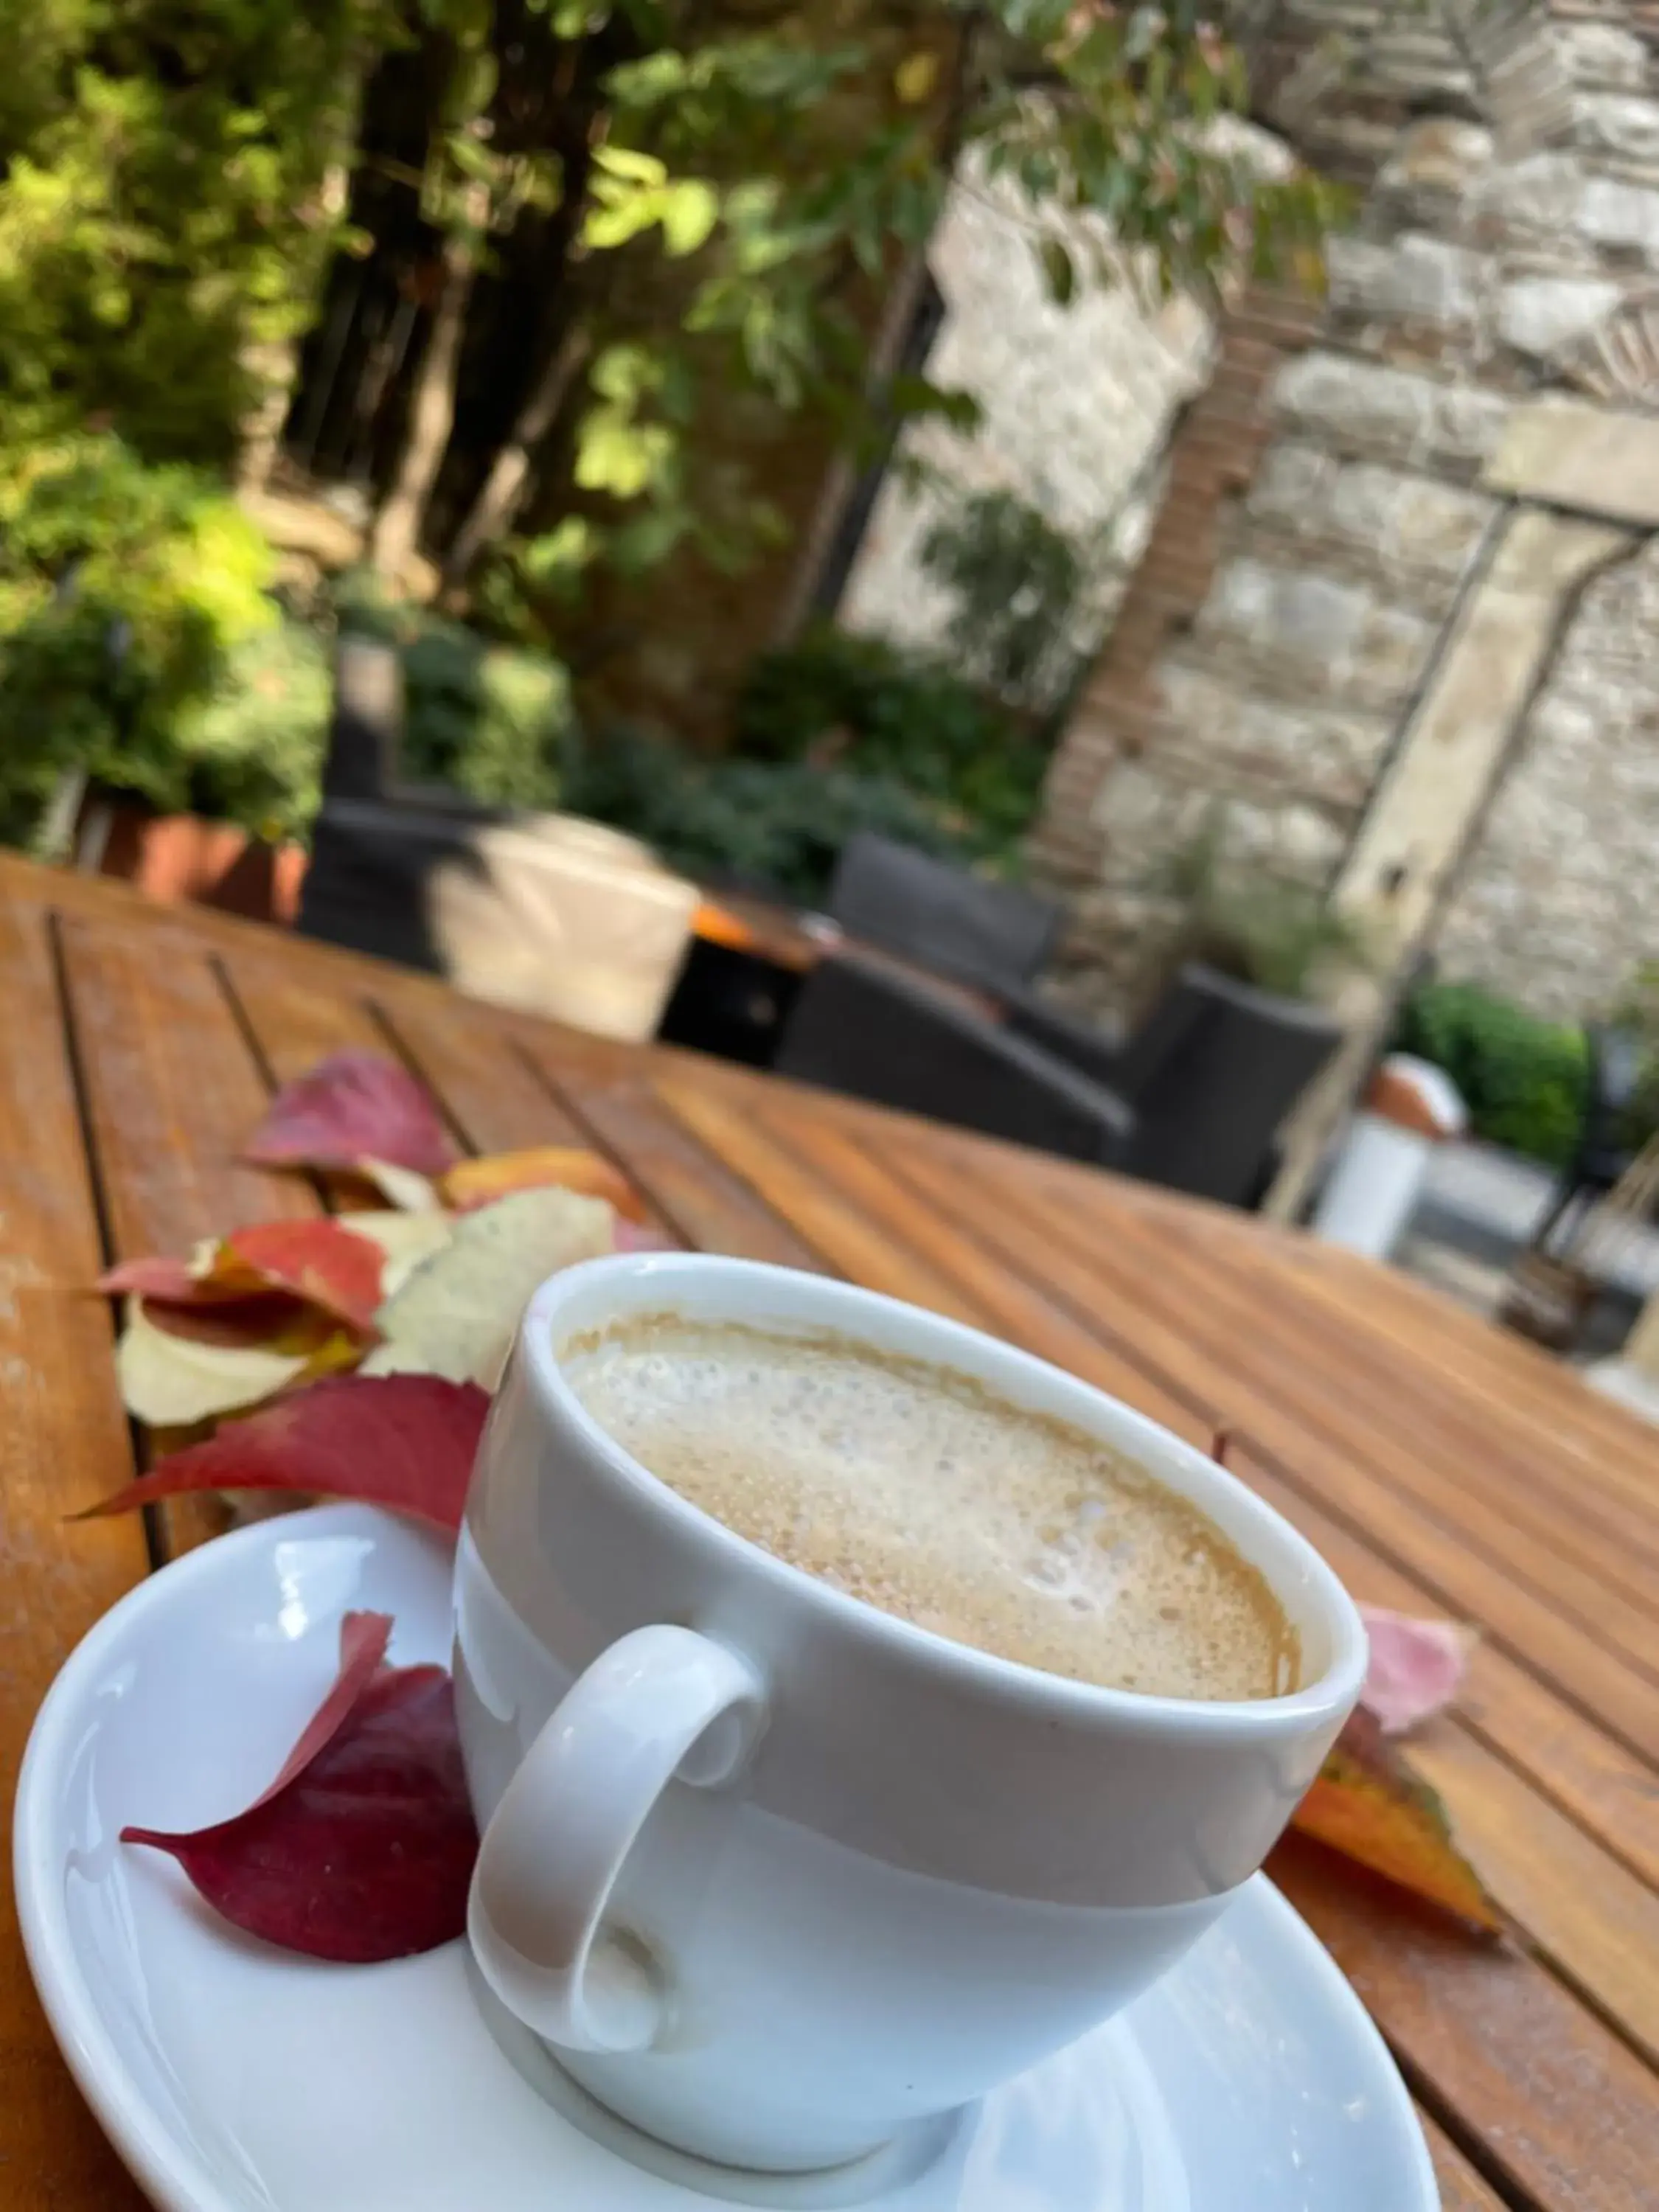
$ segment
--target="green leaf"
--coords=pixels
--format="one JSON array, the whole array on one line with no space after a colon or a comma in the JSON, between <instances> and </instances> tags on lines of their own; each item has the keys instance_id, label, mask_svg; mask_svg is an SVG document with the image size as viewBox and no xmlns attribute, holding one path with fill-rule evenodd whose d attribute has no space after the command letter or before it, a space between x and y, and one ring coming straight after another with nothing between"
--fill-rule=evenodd
<instances>
[{"instance_id":1,"label":"green leaf","mask_svg":"<svg viewBox=\"0 0 1659 2212\"><path fill-rule=\"evenodd\" d=\"M665 187L659 198L661 226L669 254L681 258L696 251L708 240L719 216L719 199L712 186L698 179L688 179Z\"/></svg>"},{"instance_id":2,"label":"green leaf","mask_svg":"<svg viewBox=\"0 0 1659 2212\"><path fill-rule=\"evenodd\" d=\"M916 105L927 100L933 90L939 76L939 58L935 53L924 51L908 55L894 71L894 86L899 100L906 105Z\"/></svg>"},{"instance_id":3,"label":"green leaf","mask_svg":"<svg viewBox=\"0 0 1659 2212\"><path fill-rule=\"evenodd\" d=\"M600 169L617 178L645 185L659 185L666 182L668 174L665 165L657 157L637 149L617 146L607 142L594 149L592 159Z\"/></svg>"}]
</instances>

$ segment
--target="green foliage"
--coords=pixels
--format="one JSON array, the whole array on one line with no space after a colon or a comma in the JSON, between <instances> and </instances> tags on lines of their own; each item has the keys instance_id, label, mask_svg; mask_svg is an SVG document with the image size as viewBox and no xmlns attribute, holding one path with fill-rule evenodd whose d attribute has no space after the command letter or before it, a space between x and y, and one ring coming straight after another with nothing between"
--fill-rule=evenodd
<instances>
[{"instance_id":1,"label":"green foliage","mask_svg":"<svg viewBox=\"0 0 1659 2212\"><path fill-rule=\"evenodd\" d=\"M1582 1123L1588 1075L1587 1044L1582 1030L1547 1022L1473 984L1434 983L1418 991L1404 1008L1396 1039L1398 1048L1434 1062L1448 1073L1468 1105L1473 1131L1479 1137L1559 1169L1568 1164Z\"/></svg>"},{"instance_id":2,"label":"green foliage","mask_svg":"<svg viewBox=\"0 0 1659 2212\"><path fill-rule=\"evenodd\" d=\"M915 793L887 777L817 767L805 761L696 763L671 744L623 728L571 746L567 753L563 796L569 811L622 828L653 844L671 865L696 875L779 891L805 905L822 900L842 844L859 829L873 830L942 855L971 856L974 843Z\"/></svg>"},{"instance_id":3,"label":"green foliage","mask_svg":"<svg viewBox=\"0 0 1659 2212\"><path fill-rule=\"evenodd\" d=\"M1644 1042L1645 1055L1636 1096L1632 1103L1630 1141L1638 1146L1659 1128L1659 960L1638 963L1610 1018L1613 1024L1635 1031Z\"/></svg>"},{"instance_id":4,"label":"green foliage","mask_svg":"<svg viewBox=\"0 0 1659 2212\"><path fill-rule=\"evenodd\" d=\"M676 0L599 0L553 22L556 31L635 47L599 79L604 138L583 182L581 293L599 335L647 357L656 371L620 398L604 386L599 354L570 444L594 562L633 571L689 545L717 565L734 566L775 538L776 520L752 462L734 471L729 450L700 434L712 410L817 411L859 453L874 453L900 416L933 411L971 428L974 403L916 374L869 386L867 324L853 313L849 277L878 284L928 236L960 160L1045 218L1030 229L1049 292L1062 303L1122 279L1128 262L1157 289L1191 286L1212 296L1244 270L1323 278L1319 241L1340 206L1334 190L1310 174L1267 179L1216 127L1249 106L1240 58L1196 6L1079 9L1071 0L1000 0L975 11L897 9L859 0L823 19L791 9L757 30L747 11ZM1010 666L1015 696L1038 672L1037 643L1018 619L1004 623L985 659ZM1067 217L1106 218L1106 234ZM535 598L534 558L520 583Z\"/></svg>"},{"instance_id":5,"label":"green foliage","mask_svg":"<svg viewBox=\"0 0 1659 2212\"><path fill-rule=\"evenodd\" d=\"M343 228L320 205L317 191L356 86L351 60L376 13L367 0L300 0L278 7L224 0L183 9L173 0L40 0L5 10L0 24L0 438L9 445L76 432L101 416L145 455L218 462L233 452L240 416L257 391L252 351L287 340L307 321L316 279Z\"/></svg>"},{"instance_id":6,"label":"green foliage","mask_svg":"<svg viewBox=\"0 0 1659 2212\"><path fill-rule=\"evenodd\" d=\"M285 669L270 638L279 617L265 591L271 562L263 538L212 479L181 465L148 467L118 441L106 434L38 447L25 462L0 468L0 831L15 839L28 836L58 775L73 769L170 810L186 807L198 793L238 794L234 811L256 826L267 814L289 827L316 773L315 702L302 670ZM295 737L257 759L270 727L238 738L227 721L228 701L242 692L263 705L295 685Z\"/></svg>"},{"instance_id":7,"label":"green foliage","mask_svg":"<svg viewBox=\"0 0 1659 2212\"><path fill-rule=\"evenodd\" d=\"M404 667L405 722L399 767L404 781L447 785L488 804L537 811L561 804L561 758L574 728L568 672L546 655L502 647L462 624L383 599L369 578L345 579L337 596L342 626L377 636L398 647Z\"/></svg>"},{"instance_id":8,"label":"green foliage","mask_svg":"<svg viewBox=\"0 0 1659 2212\"><path fill-rule=\"evenodd\" d=\"M921 569L955 601L945 638L960 674L1006 699L1037 708L1053 708L1065 697L1077 671L1079 642L1076 633L1085 593L1098 565L1098 555L1051 523L1034 505L1007 491L965 495L930 528L919 550Z\"/></svg>"},{"instance_id":9,"label":"green foliage","mask_svg":"<svg viewBox=\"0 0 1659 2212\"><path fill-rule=\"evenodd\" d=\"M988 853L1007 852L1028 826L1036 809L1046 763L1046 747L1014 717L943 665L880 640L825 629L810 634L799 645L757 658L737 702L733 734L738 751L751 759L835 766L910 790L962 842Z\"/></svg>"}]
</instances>

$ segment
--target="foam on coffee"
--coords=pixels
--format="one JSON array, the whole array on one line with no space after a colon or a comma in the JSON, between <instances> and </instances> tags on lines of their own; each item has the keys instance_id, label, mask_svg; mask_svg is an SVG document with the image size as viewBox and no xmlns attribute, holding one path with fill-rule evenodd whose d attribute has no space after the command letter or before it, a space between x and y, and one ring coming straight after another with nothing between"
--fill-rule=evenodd
<instances>
[{"instance_id":1,"label":"foam on coffee","mask_svg":"<svg viewBox=\"0 0 1659 2212\"><path fill-rule=\"evenodd\" d=\"M631 1317L561 1346L562 1370L587 1413L646 1468L702 1510L783 1560L899 1618L1009 1660L1103 1686L1202 1700L1271 1697L1297 1686L1297 1636L1265 1581L1201 1512L1079 1429L1000 1400L969 1376L828 1334L797 1337L662 1314Z\"/></svg>"}]
</instances>

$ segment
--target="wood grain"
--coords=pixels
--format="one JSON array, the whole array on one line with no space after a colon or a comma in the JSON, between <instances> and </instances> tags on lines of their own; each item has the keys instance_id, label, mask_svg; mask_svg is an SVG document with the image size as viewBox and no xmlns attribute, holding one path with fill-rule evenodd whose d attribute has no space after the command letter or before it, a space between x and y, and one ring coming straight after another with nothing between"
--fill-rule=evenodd
<instances>
[{"instance_id":1,"label":"wood grain","mask_svg":"<svg viewBox=\"0 0 1659 2212\"><path fill-rule=\"evenodd\" d=\"M81 1636L149 1569L144 1533L137 1517L67 1527L64 1516L131 1473L128 1432L115 1388L109 1306L87 1291L103 1260L58 994L46 908L15 897L0 900L0 1004L3 1004L4 1050L0 1052L0 1796L10 1805L27 1732L52 1679ZM9 1881L0 1895L0 2200L3 2211L137 2212L143 2203L81 2100L56 2050L27 1974Z\"/></svg>"},{"instance_id":2,"label":"wood grain","mask_svg":"<svg viewBox=\"0 0 1659 2212\"><path fill-rule=\"evenodd\" d=\"M177 937L164 946L105 920L70 915L58 924L70 1012L84 1074L92 1152L103 1188L112 1258L123 1260L155 1254L187 1255L196 1242L250 1223L314 1214L319 1202L305 1179L249 1166L239 1153L264 1111L267 1092L206 948ZM223 1531L229 1514L217 1498L191 1496L157 1509L163 1549L171 1556Z\"/></svg>"},{"instance_id":3,"label":"wood grain","mask_svg":"<svg viewBox=\"0 0 1659 2212\"><path fill-rule=\"evenodd\" d=\"M1418 2115L1432 2160L1440 2191L1442 2212L1503 2212L1504 2200L1490 2187L1462 2150L1457 2148L1437 2122L1419 2106Z\"/></svg>"}]
</instances>

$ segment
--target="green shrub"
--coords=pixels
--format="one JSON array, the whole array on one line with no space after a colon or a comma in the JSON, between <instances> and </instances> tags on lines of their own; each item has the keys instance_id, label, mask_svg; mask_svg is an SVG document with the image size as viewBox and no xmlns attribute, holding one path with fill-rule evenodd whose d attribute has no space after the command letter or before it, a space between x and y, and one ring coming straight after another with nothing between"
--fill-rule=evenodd
<instances>
[{"instance_id":1,"label":"green shrub","mask_svg":"<svg viewBox=\"0 0 1659 2212\"><path fill-rule=\"evenodd\" d=\"M954 602L945 637L954 663L965 677L1001 697L1038 708L1054 708L1064 700L1079 669L1075 634L1085 595L1101 562L1101 550L1058 528L1035 505L1006 490L963 495L930 528L919 548L920 567Z\"/></svg>"},{"instance_id":2,"label":"green shrub","mask_svg":"<svg viewBox=\"0 0 1659 2212\"><path fill-rule=\"evenodd\" d=\"M1587 1046L1582 1030L1542 1020L1472 984L1436 983L1418 991L1403 1010L1396 1044L1443 1067L1455 1083L1468 1106L1474 1134L1559 1169L1569 1162L1583 1119L1588 1072Z\"/></svg>"},{"instance_id":3,"label":"green shrub","mask_svg":"<svg viewBox=\"0 0 1659 2212\"><path fill-rule=\"evenodd\" d=\"M0 835L27 840L59 775L72 769L173 811L210 793L254 828L268 816L288 825L305 817L315 785L321 736L313 684L295 671L295 720L285 720L289 693L276 607L265 591L273 563L265 541L214 479L185 466L147 465L112 435L88 435L0 458ZM241 697L256 709L245 732L234 702Z\"/></svg>"},{"instance_id":4,"label":"green shrub","mask_svg":"<svg viewBox=\"0 0 1659 2212\"><path fill-rule=\"evenodd\" d=\"M406 781L446 784L485 803L529 809L549 809L561 803L561 757L574 729L569 678L562 664L544 655L493 643L472 629L424 611L385 601L370 580L345 579L337 594L341 626L368 632L398 647L404 665L405 722L400 768Z\"/></svg>"},{"instance_id":5,"label":"green shrub","mask_svg":"<svg viewBox=\"0 0 1659 2212\"><path fill-rule=\"evenodd\" d=\"M908 788L937 817L957 817L969 844L1010 853L1036 811L1047 761L1047 746L1008 710L988 700L952 670L884 641L820 629L793 647L757 658L737 702L733 732L737 751L749 760L813 763Z\"/></svg>"},{"instance_id":6,"label":"green shrub","mask_svg":"<svg viewBox=\"0 0 1659 2212\"><path fill-rule=\"evenodd\" d=\"M858 830L876 830L942 855L972 857L973 844L918 796L891 780L803 762L695 761L668 743L634 731L620 730L574 745L567 750L563 800L570 810L625 830L651 843L671 865L693 874L774 889L805 905L822 902L842 846Z\"/></svg>"}]
</instances>

